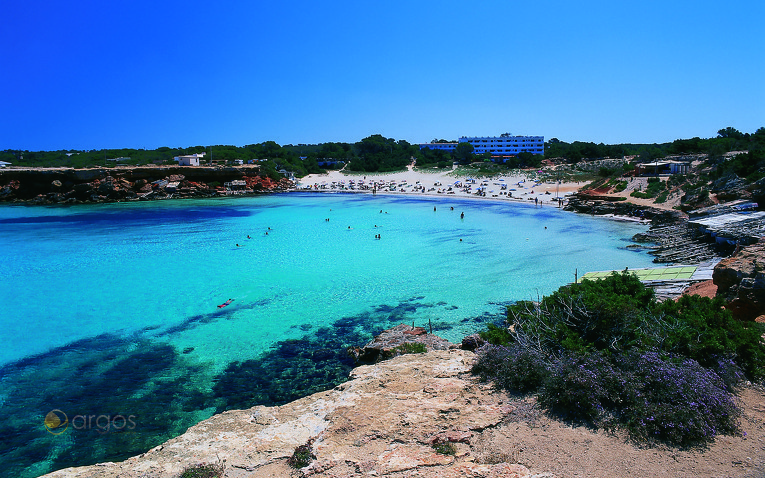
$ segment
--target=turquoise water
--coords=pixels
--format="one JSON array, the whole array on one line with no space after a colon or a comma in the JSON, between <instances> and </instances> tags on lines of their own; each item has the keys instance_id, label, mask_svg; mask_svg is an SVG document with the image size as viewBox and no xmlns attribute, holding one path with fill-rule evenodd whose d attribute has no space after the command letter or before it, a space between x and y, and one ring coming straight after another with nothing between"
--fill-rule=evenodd
<instances>
[{"instance_id":1,"label":"turquoise water","mask_svg":"<svg viewBox=\"0 0 765 478\"><path fill-rule=\"evenodd\" d=\"M296 193L249 198L171 201L50 208L0 205L0 340L0 410L7 423L0 426L8 444L0 454L0 463L18 476L34 476L57 468L123 458L146 450L218 411L283 402L338 384L350 369L344 348L362 344L380 330L401 323L432 324L437 334L454 341L501 317L504 304L547 294L587 271L651 266L651 256L628 248L629 238L647 227L523 204L446 198ZM69 419L69 428L55 436L42 425L46 414L56 408ZM101 416L101 427L74 417ZM228 299L235 299L226 308L217 308ZM126 427L120 417L133 417Z\"/></svg>"}]
</instances>

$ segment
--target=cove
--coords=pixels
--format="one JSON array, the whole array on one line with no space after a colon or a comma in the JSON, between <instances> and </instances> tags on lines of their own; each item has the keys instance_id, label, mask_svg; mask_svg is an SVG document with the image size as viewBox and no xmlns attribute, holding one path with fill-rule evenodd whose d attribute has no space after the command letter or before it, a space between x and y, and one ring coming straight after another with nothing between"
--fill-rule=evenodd
<instances>
[{"instance_id":1,"label":"cove","mask_svg":"<svg viewBox=\"0 0 765 478\"><path fill-rule=\"evenodd\" d=\"M556 208L483 200L342 194L291 193L247 198L121 203L71 207L0 206L0 339L0 403L3 443L0 460L13 476L33 477L60 468L128 458L179 434L192 425L222 410L283 403L342 383L352 366L344 349L364 343L381 330L397 324L433 325L435 333L453 342L502 317L504 304L548 294L586 271L646 267L652 265L649 255L626 247L633 235L647 226L567 213ZM46 428L45 418L52 409L62 411L70 423L66 430ZM80 416L109 417L83 428ZM119 427L118 416L134 418L134 428Z\"/></svg>"}]
</instances>

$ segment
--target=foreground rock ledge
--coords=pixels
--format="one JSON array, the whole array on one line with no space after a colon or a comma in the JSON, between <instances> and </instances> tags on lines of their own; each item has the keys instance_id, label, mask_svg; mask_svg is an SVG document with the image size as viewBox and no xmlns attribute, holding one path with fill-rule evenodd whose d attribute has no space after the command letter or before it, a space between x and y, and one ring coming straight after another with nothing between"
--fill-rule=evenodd
<instances>
[{"instance_id":1,"label":"foreground rock ledge","mask_svg":"<svg viewBox=\"0 0 765 478\"><path fill-rule=\"evenodd\" d=\"M313 395L279 407L258 406L250 409L224 412L194 426L185 433L143 454L119 463L106 463L85 467L64 469L45 476L52 477L176 477L188 464L225 462L226 477L288 477L293 471L285 463L296 447L312 440L316 461L300 473L320 477L340 476L503 477L533 477L528 469L520 465L503 462L480 464L471 456L469 443L475 434L498 424L513 408L504 394L494 392L489 385L478 383L468 372L474 358L473 353L461 349L400 356L378 364L358 367L351 373L351 380L331 390ZM453 442L456 449L456 456L437 454L431 445L438 442Z\"/></svg>"}]
</instances>

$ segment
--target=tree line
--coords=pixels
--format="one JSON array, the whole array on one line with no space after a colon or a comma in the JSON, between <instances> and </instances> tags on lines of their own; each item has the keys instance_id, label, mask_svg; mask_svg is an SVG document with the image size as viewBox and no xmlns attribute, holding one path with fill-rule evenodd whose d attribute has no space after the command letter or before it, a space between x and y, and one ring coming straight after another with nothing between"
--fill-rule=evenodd
<instances>
[{"instance_id":1,"label":"tree line","mask_svg":"<svg viewBox=\"0 0 765 478\"><path fill-rule=\"evenodd\" d=\"M490 154L475 155L470 143L459 143L454 151L447 151L425 148L407 142L374 134L355 143L331 142L318 144L280 145L272 141L242 146L221 145L178 148L162 147L151 150L143 149L118 149L39 151L0 150L0 160L16 166L37 167L69 167L76 168L112 166L116 164L138 165L149 164L173 164L173 157L206 152L201 164L208 164L212 161L230 163L238 159L246 162L259 162L263 174L276 178L279 170L285 169L299 176L322 172L329 168L346 168L351 171L364 172L383 172L401 170L414 161L420 167L450 167L455 162L462 164L493 161ZM737 163L725 166L728 171L749 174L761 168L765 149L765 128L761 127L754 134L743 133L730 126L720 130L715 138L702 139L697 137L660 144L622 144L610 145L576 141L569 143L553 138L546 142L544 156L525 153L509 158L504 164L509 168L537 167L543 158L558 158L570 163L591 159L618 158L631 155L638 156L642 162L680 154L709 154L711 159L722 158L725 153L732 151L750 151ZM455 142L435 138L434 143ZM122 158L119 163L108 160Z\"/></svg>"}]
</instances>

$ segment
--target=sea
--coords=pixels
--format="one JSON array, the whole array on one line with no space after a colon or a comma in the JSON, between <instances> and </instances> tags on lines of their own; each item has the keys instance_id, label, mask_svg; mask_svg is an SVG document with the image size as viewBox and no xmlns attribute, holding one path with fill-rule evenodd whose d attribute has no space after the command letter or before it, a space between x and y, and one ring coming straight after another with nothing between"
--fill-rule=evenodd
<instances>
[{"instance_id":1,"label":"sea","mask_svg":"<svg viewBox=\"0 0 765 478\"><path fill-rule=\"evenodd\" d=\"M464 198L330 193L289 193L249 197L45 207L0 205L0 390L0 467L10 476L30 478L65 467L122 460L145 451L181 433L194 424L224 410L281 404L343 383L353 366L346 349L363 345L381 331L401 323L424 327L454 343L492 323L502 323L507 305L520 300L537 300L587 272L652 266L651 256L630 240L632 236L648 226L571 213L552 206Z\"/></svg>"}]
</instances>

